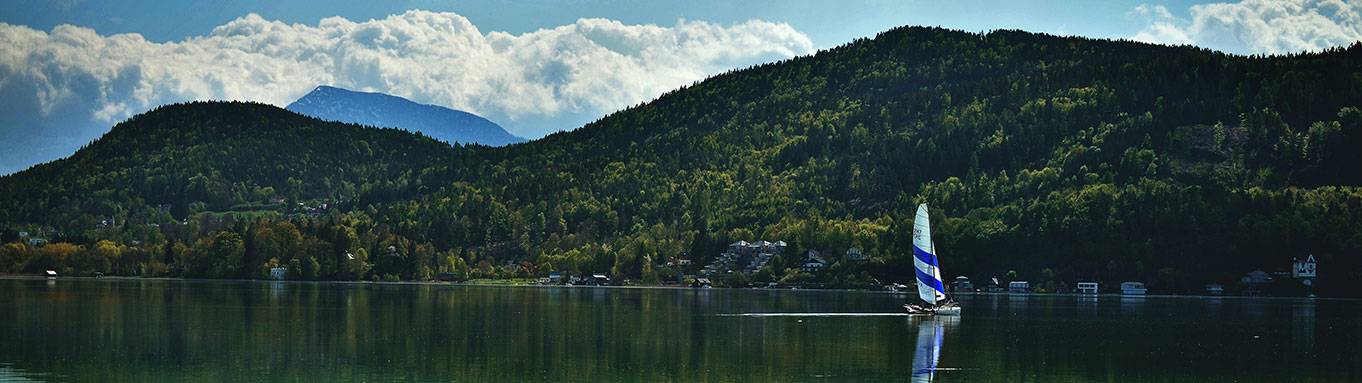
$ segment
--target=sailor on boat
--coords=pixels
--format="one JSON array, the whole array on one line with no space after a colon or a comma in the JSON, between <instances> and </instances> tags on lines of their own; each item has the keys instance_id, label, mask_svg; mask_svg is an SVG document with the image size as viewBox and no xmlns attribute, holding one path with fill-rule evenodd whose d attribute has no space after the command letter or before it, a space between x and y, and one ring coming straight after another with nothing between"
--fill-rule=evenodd
<instances>
[{"instance_id":1,"label":"sailor on boat","mask_svg":"<svg viewBox=\"0 0 1362 383\"><path fill-rule=\"evenodd\" d=\"M917 314L940 315L959 315L961 308L947 297L942 279L936 250L931 239L927 204L919 204L914 221L913 238L913 250L915 271L918 293L921 302L905 304L905 308L911 313Z\"/></svg>"}]
</instances>

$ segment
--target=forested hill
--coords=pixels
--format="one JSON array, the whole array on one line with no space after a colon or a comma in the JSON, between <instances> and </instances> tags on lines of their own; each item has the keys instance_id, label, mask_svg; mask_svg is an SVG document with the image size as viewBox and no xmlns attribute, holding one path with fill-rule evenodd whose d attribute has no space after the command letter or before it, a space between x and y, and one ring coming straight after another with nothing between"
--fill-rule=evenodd
<instances>
[{"instance_id":1,"label":"forested hill","mask_svg":"<svg viewBox=\"0 0 1362 383\"><path fill-rule=\"evenodd\" d=\"M345 201L384 200L416 194L420 171L448 158L457 150L434 140L394 129L378 129L317 120L267 105L232 102L197 102L165 106L132 118L113 127L110 132L68 158L41 165L0 179L0 190L5 208L0 210L0 223L35 223L51 226L74 238L100 220L109 218L154 223L173 218L180 221L192 212L237 210L282 199L295 201L325 199Z\"/></svg>"},{"instance_id":2,"label":"forested hill","mask_svg":"<svg viewBox=\"0 0 1362 383\"><path fill-rule=\"evenodd\" d=\"M296 168L298 184L248 179L272 172L230 170L235 154L174 159L219 170L199 177L219 185L267 185L291 192L290 203L327 198L342 207L319 214L263 216L188 234L140 241L135 250L159 254L173 274L175 262L223 262L212 254L242 247L235 274L258 277L261 265L272 262L313 267L311 278L424 278L443 270L471 276L533 276L556 270L611 273L620 278L654 281L676 274L666 261L686 253L696 265L707 265L730 241L783 240L791 247L756 273L736 280L850 286L911 280L910 231L915 203L929 203L946 276L1022 278L1046 290L1081 280L1149 282L1153 291L1192 292L1211 282L1232 284L1250 270L1284 271L1293 257L1317 256L1322 294L1354 294L1362 276L1362 46L1291 56L1241 57L1201 49L1001 31L978 34L931 28L901 28L809 56L726 73L605 117L580 129L505 148L465 147L434 151L428 163L378 156L358 162L386 170L376 180L357 173L351 183L381 184L384 198L366 198L366 192L338 193L314 183L335 173L330 168ZM217 216L230 202L207 203L202 195L171 192L156 200L135 189L114 189L103 193L138 195L113 204L101 193L45 194L96 218L126 214L140 204L180 198L189 217ZM35 230L46 225L93 249L102 237L128 244L134 220L103 230L38 210L5 208L5 226ZM74 158L0 179L0 190L55 188L66 179L38 175L97 161L89 148ZM810 248L831 256L832 268L814 275L796 270ZM869 264L852 264L841 257L851 247L871 255ZM259 243L311 242L307 251ZM327 145L306 145L297 156L333 149ZM280 113L263 106L235 118ZM204 104L182 107L207 112L223 106ZM34 270L32 254L14 266Z\"/></svg>"}]
</instances>

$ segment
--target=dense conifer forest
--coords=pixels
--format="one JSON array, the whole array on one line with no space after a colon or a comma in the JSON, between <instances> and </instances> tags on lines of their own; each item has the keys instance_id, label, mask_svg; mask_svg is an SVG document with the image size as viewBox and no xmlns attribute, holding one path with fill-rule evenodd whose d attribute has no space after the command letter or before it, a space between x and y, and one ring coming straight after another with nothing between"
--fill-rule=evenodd
<instances>
[{"instance_id":1,"label":"dense conifer forest","mask_svg":"<svg viewBox=\"0 0 1362 383\"><path fill-rule=\"evenodd\" d=\"M569 131L509 147L451 146L408 132L319 121L260 103L202 102L165 106L129 119L70 157L0 178L0 273L35 273L50 269L67 274L265 278L272 267L287 267L291 279L428 280L443 272L462 278L534 278L551 272L606 273L641 284L675 280L677 274L694 274L736 240L786 241L789 248L756 273L723 279L725 284L776 283L845 287L912 282L911 229L917 203L928 203L946 277L1024 279L1046 292L1080 281L1145 281L1153 292L1195 293L1211 282L1233 287L1246 272L1287 270L1293 257L1317 257L1320 294L1362 295L1362 156L1362 45L1290 56L1246 57L1193 48L1004 31L977 33L906 26L809 56L724 73ZM829 255L830 268L814 273L799 270L809 249ZM854 247L871 256L868 262L850 262L842 255Z\"/></svg>"}]
</instances>

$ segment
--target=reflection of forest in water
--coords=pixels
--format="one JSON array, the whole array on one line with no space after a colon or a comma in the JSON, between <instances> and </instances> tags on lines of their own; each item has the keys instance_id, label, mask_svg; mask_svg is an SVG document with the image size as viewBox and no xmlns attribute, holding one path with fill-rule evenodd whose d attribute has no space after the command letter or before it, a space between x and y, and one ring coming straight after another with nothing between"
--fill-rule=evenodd
<instances>
[{"instance_id":1,"label":"reflection of forest in water","mask_svg":"<svg viewBox=\"0 0 1362 383\"><path fill-rule=\"evenodd\" d=\"M0 349L0 358L30 371L61 371L82 380L141 380L155 375L234 380L244 377L271 379L551 380L752 379L823 376L859 376L889 379L912 358L912 343L905 341L905 317L871 318L843 323L834 318L736 318L711 315L717 313L782 310L849 310L875 307L871 301L896 302L885 295L858 294L850 299L821 292L802 294L720 290L657 290L581 288L463 287L424 285L255 283L154 281L61 281L52 286L36 281L0 281L10 286L9 303L18 305L3 328L9 340L26 347Z\"/></svg>"},{"instance_id":2,"label":"reflection of forest in water","mask_svg":"<svg viewBox=\"0 0 1362 383\"><path fill-rule=\"evenodd\" d=\"M896 312L907 296L862 292L729 290L723 289L624 289L120 280L0 280L6 292L0 299L6 309L0 318L0 368L49 380L103 381L198 380L636 381L806 381L826 378L839 381L1109 380L1158 381L1189 374L1249 381L1294 380L1304 377L1346 380L1362 376L1362 330L1356 324L1362 303L1337 301L1145 299L1058 297L961 296L965 311L961 318L775 316L742 318L717 314Z\"/></svg>"}]
</instances>

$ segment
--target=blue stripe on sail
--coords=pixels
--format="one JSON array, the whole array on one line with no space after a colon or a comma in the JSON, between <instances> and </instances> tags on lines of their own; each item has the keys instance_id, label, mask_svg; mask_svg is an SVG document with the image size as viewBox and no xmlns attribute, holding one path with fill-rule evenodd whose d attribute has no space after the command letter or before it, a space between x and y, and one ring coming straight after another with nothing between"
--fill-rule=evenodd
<instances>
[{"instance_id":1,"label":"blue stripe on sail","mask_svg":"<svg viewBox=\"0 0 1362 383\"><path fill-rule=\"evenodd\" d=\"M937 259L935 255L927 252L914 245L913 248L913 253L916 258L920 261L930 266L934 267L938 267Z\"/></svg>"},{"instance_id":2,"label":"blue stripe on sail","mask_svg":"<svg viewBox=\"0 0 1362 383\"><path fill-rule=\"evenodd\" d=\"M944 289L941 281L936 279L935 276L926 273L919 269L915 268L915 272L917 280L920 285L926 285L944 294Z\"/></svg>"}]
</instances>

